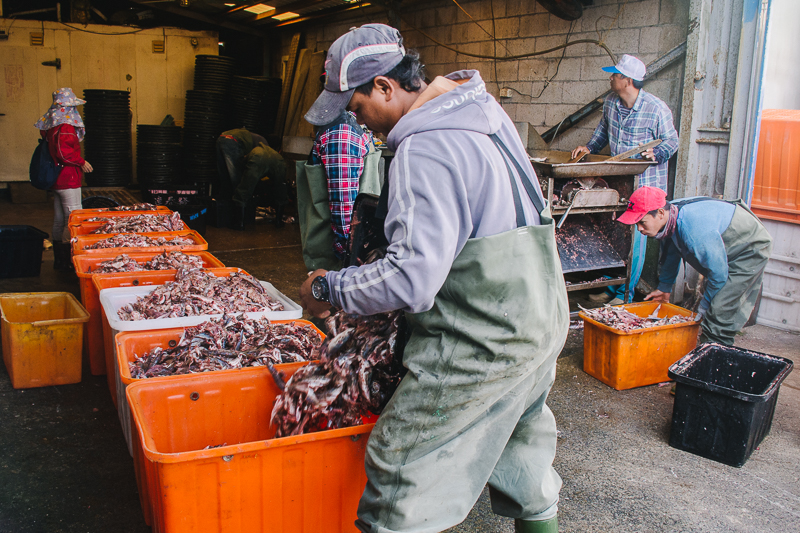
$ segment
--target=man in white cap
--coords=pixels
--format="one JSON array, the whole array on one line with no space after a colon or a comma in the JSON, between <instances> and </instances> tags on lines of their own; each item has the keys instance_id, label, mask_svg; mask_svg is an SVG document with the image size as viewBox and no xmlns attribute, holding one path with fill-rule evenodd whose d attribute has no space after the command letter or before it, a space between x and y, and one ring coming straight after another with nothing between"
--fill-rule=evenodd
<instances>
[{"instance_id":1,"label":"man in white cap","mask_svg":"<svg viewBox=\"0 0 800 533\"><path fill-rule=\"evenodd\" d=\"M358 508L357 529L371 533L414 533L443 531L463 521L488 483L494 513L514 518L517 533L552 533L557 531L557 501L562 481L551 465L556 451L556 423L545 401L555 378L555 365L568 333L569 314L565 287L555 243L554 226L526 152L511 120L488 91L477 70L462 70L425 84L423 68L415 51L405 52L399 31L381 24L367 24L340 37L328 50L326 88L309 112L312 122L333 119L347 107L372 130L386 135L389 148L395 152L388 179L388 211L383 229L389 243L385 257L369 264L336 271L315 270L299 290L303 305L313 316L326 317L332 306L353 314L368 315L403 309L411 331L402 358L408 371L378 420L367 444L365 464L368 481Z\"/></svg>"},{"instance_id":2,"label":"man in white cap","mask_svg":"<svg viewBox=\"0 0 800 533\"><path fill-rule=\"evenodd\" d=\"M612 156L619 154L656 139L662 139L660 144L642 153L641 156L657 162L638 176L638 186L653 186L667 192L668 160L676 153L678 146L678 134L674 127L672 114L669 108L662 100L643 90L643 82L646 72L645 64L636 57L625 54L615 66L603 67L604 71L611 73L610 84L612 93L606 98L603 108L603 116L587 146L579 146L572 151L573 158L583 153L597 153L608 144ZM636 230L634 238L629 298L631 302L643 268L646 247L646 238ZM612 306L623 302L626 285L620 285L597 295L590 296L591 300L598 302L611 301Z\"/></svg>"}]
</instances>

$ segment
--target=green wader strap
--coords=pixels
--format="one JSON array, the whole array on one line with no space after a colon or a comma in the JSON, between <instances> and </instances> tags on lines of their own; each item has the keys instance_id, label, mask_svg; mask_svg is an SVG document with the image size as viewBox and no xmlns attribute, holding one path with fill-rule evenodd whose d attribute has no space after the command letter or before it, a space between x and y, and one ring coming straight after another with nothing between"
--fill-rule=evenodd
<instances>
[{"instance_id":1,"label":"green wader strap","mask_svg":"<svg viewBox=\"0 0 800 533\"><path fill-rule=\"evenodd\" d=\"M309 272L317 269L338 270L342 267L342 261L337 258L333 251L334 235L331 225L331 218L327 182L324 165L312 165L305 161L296 161L298 211L303 259ZM383 166L380 152L370 143L370 150L364 160L364 168L359 181L359 193L365 192L379 195L382 183L382 175L380 171Z\"/></svg>"}]
</instances>

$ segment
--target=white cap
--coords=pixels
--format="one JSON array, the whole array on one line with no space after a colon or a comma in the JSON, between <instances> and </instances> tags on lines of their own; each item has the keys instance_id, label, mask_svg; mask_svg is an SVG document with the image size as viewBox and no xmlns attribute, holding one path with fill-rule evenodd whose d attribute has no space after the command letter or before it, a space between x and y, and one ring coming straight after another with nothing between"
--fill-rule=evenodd
<instances>
[{"instance_id":1,"label":"white cap","mask_svg":"<svg viewBox=\"0 0 800 533\"><path fill-rule=\"evenodd\" d=\"M601 70L612 73L618 73L637 81L643 81L646 71L645 64L639 59L631 55L625 54L620 59L616 66L604 67Z\"/></svg>"}]
</instances>

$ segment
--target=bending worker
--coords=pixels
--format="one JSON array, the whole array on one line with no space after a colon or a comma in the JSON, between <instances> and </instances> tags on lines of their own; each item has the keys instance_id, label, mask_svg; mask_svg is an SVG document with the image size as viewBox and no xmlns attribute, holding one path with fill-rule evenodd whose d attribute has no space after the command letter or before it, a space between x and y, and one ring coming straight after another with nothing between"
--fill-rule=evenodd
<instances>
[{"instance_id":1,"label":"bending worker","mask_svg":"<svg viewBox=\"0 0 800 533\"><path fill-rule=\"evenodd\" d=\"M371 134L358 124L352 112L344 111L338 116L319 118L306 114L306 118L315 128L315 139L308 161L296 162L298 198L298 209L304 262L309 270L341 268L347 256L347 246L354 203L358 193L380 194L383 176L380 152L375 148ZM323 125L319 121L329 121Z\"/></svg>"},{"instance_id":2,"label":"bending worker","mask_svg":"<svg viewBox=\"0 0 800 533\"><path fill-rule=\"evenodd\" d=\"M619 223L635 224L643 235L657 238L661 243L659 287L645 297L654 301L668 302L682 259L707 278L705 293L697 310L703 322L699 342L715 342L733 346L735 336L742 328L752 313L772 247L772 238L757 217L741 201L731 202L705 197L696 197L667 202L665 193L656 187L643 187L632 193L627 211L618 218Z\"/></svg>"},{"instance_id":3,"label":"bending worker","mask_svg":"<svg viewBox=\"0 0 800 533\"><path fill-rule=\"evenodd\" d=\"M275 223L278 227L282 226L283 211L288 200L288 191L286 181L286 167L283 157L269 146L264 138L243 128L223 132L217 140L217 161L220 191L214 197L223 200L232 200L232 229L245 230L246 207L260 181L265 181L267 186L267 195L276 214Z\"/></svg>"},{"instance_id":4,"label":"bending worker","mask_svg":"<svg viewBox=\"0 0 800 533\"><path fill-rule=\"evenodd\" d=\"M612 93L605 100L603 107L603 116L587 146L579 146L572 151L573 158L582 153L599 153L608 143L612 157L656 139L663 140L660 144L641 153L643 157L657 162L638 176L638 186L655 186L666 192L668 177L668 160L676 153L678 146L678 134L674 127L672 114L669 108L662 100L643 90L643 82L646 72L645 64L637 58L626 54L622 56L617 65L601 69L612 74L609 79ZM646 238L636 231L634 237L628 302L632 301L635 289L640 277L646 253ZM591 295L590 299L596 302L606 302L610 300L612 305L623 303L626 284L610 288L597 295Z\"/></svg>"},{"instance_id":5,"label":"bending worker","mask_svg":"<svg viewBox=\"0 0 800 533\"><path fill-rule=\"evenodd\" d=\"M488 482L494 513L516 519L517 532L556 532L556 512L561 480L551 465L556 451L556 420L545 402L554 380L556 360L566 338L569 320L566 292L555 243L554 228L535 175L512 121L489 93L477 70L458 71L426 85L417 52L404 50L398 30L382 24L368 24L340 36L328 50L326 88L308 112L309 122L331 120L347 106L372 130L387 135L388 148L395 152L388 179L388 209L384 229L389 245L384 259L338 271L315 270L299 290L303 306L316 317L327 317L332 306L361 316L404 309L411 330L402 361L408 371L378 420L368 442L365 463L368 481L358 508L357 529L371 533L444 531L464 520Z\"/></svg>"}]
</instances>

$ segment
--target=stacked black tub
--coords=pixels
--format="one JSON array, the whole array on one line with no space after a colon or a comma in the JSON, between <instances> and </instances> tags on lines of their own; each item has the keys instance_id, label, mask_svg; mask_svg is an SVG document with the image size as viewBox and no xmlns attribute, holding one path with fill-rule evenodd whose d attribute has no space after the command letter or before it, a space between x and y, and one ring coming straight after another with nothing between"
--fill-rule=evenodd
<instances>
[{"instance_id":1,"label":"stacked black tub","mask_svg":"<svg viewBox=\"0 0 800 533\"><path fill-rule=\"evenodd\" d=\"M235 127L243 127L252 132L257 133L265 137L273 132L281 91L281 80L277 78L255 77L234 76L232 84L232 92L231 99L233 103L233 114Z\"/></svg>"},{"instance_id":2,"label":"stacked black tub","mask_svg":"<svg viewBox=\"0 0 800 533\"><path fill-rule=\"evenodd\" d=\"M195 60L194 89L186 92L186 100L183 144L185 177L187 185L205 188L217 179L216 162L216 140L226 127L226 118L230 115L228 94L233 76L234 63L230 58L210 55L197 55Z\"/></svg>"},{"instance_id":3,"label":"stacked black tub","mask_svg":"<svg viewBox=\"0 0 800 533\"><path fill-rule=\"evenodd\" d=\"M86 174L86 182L91 187L121 187L130 184L132 177L132 149L130 95L129 91L109 90L95 90L85 89L84 94L85 104L83 108L83 118L86 128L84 143L84 157L93 167L93 172Z\"/></svg>"},{"instance_id":4,"label":"stacked black tub","mask_svg":"<svg viewBox=\"0 0 800 533\"><path fill-rule=\"evenodd\" d=\"M169 126L138 124L137 129L137 173L138 181L144 189L163 188L169 189L177 187L182 184L182 159L181 138L182 129L178 126Z\"/></svg>"}]
</instances>

